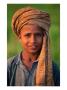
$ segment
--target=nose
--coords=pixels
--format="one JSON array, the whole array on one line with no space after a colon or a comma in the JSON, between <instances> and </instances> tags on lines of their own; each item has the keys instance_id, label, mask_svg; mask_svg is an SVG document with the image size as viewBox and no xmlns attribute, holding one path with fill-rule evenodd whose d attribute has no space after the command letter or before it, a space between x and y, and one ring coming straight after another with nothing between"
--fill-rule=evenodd
<instances>
[{"instance_id":1,"label":"nose","mask_svg":"<svg viewBox=\"0 0 67 90\"><path fill-rule=\"evenodd\" d=\"M31 43L35 43L36 42L36 38L35 35L32 35L30 39L30 40Z\"/></svg>"}]
</instances>

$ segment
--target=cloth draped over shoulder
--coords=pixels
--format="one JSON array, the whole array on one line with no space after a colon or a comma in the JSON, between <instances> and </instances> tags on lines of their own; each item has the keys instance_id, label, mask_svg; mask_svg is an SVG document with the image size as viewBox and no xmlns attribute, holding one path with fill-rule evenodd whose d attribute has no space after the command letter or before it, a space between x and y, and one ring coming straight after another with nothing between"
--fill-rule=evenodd
<instances>
[{"instance_id":1,"label":"cloth draped over shoulder","mask_svg":"<svg viewBox=\"0 0 67 90\"><path fill-rule=\"evenodd\" d=\"M50 21L50 17L48 13L31 7L27 7L25 8L19 9L14 15L12 19L12 30L17 34L15 35L19 36L20 32L23 27L24 26L28 24L36 24L38 26L43 28L43 29L46 33L47 38L45 38L47 39L43 38L43 43L41 51L39 56L37 60L38 60L38 66L37 64L36 74L34 80L36 86L53 86L54 84L52 67L52 63L50 51L49 40L49 33Z\"/></svg>"}]
</instances>

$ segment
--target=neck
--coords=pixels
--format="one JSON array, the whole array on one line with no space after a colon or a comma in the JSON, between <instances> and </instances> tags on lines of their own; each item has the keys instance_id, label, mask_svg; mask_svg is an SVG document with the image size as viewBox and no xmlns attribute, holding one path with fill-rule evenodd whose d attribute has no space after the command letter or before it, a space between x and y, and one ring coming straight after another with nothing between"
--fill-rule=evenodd
<instances>
[{"instance_id":1,"label":"neck","mask_svg":"<svg viewBox=\"0 0 67 90\"><path fill-rule=\"evenodd\" d=\"M39 54L40 53L34 54L26 52L28 51L23 51L22 55L23 59L27 61L32 61L33 63L36 59L37 61L37 58Z\"/></svg>"},{"instance_id":2,"label":"neck","mask_svg":"<svg viewBox=\"0 0 67 90\"><path fill-rule=\"evenodd\" d=\"M24 63L26 67L30 70L32 67L33 62L36 60L37 60L37 58L39 54L40 53L34 54L32 54L25 51L23 51L22 56L23 63Z\"/></svg>"}]
</instances>

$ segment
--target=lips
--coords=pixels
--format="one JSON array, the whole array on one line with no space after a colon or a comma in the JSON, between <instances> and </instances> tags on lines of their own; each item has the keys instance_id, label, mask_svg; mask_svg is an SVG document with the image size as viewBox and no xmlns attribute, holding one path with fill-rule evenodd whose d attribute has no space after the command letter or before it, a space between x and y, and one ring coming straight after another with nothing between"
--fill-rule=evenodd
<instances>
[{"instance_id":1,"label":"lips","mask_svg":"<svg viewBox=\"0 0 67 90\"><path fill-rule=\"evenodd\" d=\"M37 49L37 46L33 45L28 47L32 49Z\"/></svg>"}]
</instances>

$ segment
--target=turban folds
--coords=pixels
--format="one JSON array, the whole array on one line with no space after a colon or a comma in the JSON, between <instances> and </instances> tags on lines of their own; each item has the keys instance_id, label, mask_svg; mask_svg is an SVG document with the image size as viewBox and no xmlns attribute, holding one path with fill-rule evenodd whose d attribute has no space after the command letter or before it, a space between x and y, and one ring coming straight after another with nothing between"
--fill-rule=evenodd
<instances>
[{"instance_id":1,"label":"turban folds","mask_svg":"<svg viewBox=\"0 0 67 90\"><path fill-rule=\"evenodd\" d=\"M48 13L41 11L40 10L29 7L20 9L18 11L17 10L12 19L12 28L14 32L15 32L18 37L19 35L19 34L23 26L27 24L35 24L41 27L45 30L47 31L45 32L48 32L50 24L50 18Z\"/></svg>"}]
</instances>

